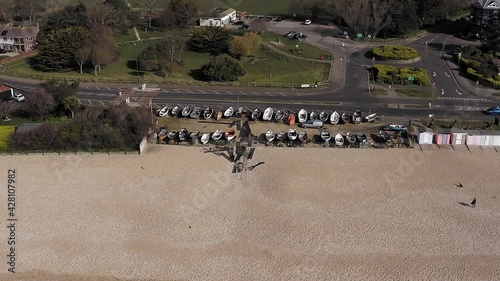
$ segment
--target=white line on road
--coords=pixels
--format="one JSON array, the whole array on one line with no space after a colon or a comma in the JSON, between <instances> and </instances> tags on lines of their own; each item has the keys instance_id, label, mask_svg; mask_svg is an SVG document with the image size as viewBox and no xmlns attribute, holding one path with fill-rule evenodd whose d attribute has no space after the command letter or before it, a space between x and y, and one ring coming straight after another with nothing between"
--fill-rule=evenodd
<instances>
[{"instance_id":1,"label":"white line on road","mask_svg":"<svg viewBox=\"0 0 500 281\"><path fill-rule=\"evenodd\" d=\"M165 89L162 89L163 92L167 93L169 92Z\"/></svg>"},{"instance_id":2,"label":"white line on road","mask_svg":"<svg viewBox=\"0 0 500 281\"><path fill-rule=\"evenodd\" d=\"M260 96L260 94L255 92L252 92L252 94L259 96Z\"/></svg>"},{"instance_id":3,"label":"white line on road","mask_svg":"<svg viewBox=\"0 0 500 281\"><path fill-rule=\"evenodd\" d=\"M90 104L88 105L92 105L92 102L89 100L86 101Z\"/></svg>"},{"instance_id":4,"label":"white line on road","mask_svg":"<svg viewBox=\"0 0 500 281\"><path fill-rule=\"evenodd\" d=\"M286 96L286 95L282 93L278 93L282 96Z\"/></svg>"},{"instance_id":5,"label":"white line on road","mask_svg":"<svg viewBox=\"0 0 500 281\"><path fill-rule=\"evenodd\" d=\"M78 98L79 104L82 104L81 100L79 99Z\"/></svg>"},{"instance_id":6,"label":"white line on road","mask_svg":"<svg viewBox=\"0 0 500 281\"><path fill-rule=\"evenodd\" d=\"M446 71L445 74L447 77L451 77Z\"/></svg>"},{"instance_id":7,"label":"white line on road","mask_svg":"<svg viewBox=\"0 0 500 281\"><path fill-rule=\"evenodd\" d=\"M158 108L162 108L164 107L160 107L158 104L154 103L153 102L154 107Z\"/></svg>"},{"instance_id":8,"label":"white line on road","mask_svg":"<svg viewBox=\"0 0 500 281\"><path fill-rule=\"evenodd\" d=\"M270 96L273 96L273 94L267 92L263 92L266 94Z\"/></svg>"},{"instance_id":9,"label":"white line on road","mask_svg":"<svg viewBox=\"0 0 500 281\"><path fill-rule=\"evenodd\" d=\"M462 110L463 107L462 106L458 109L461 110Z\"/></svg>"},{"instance_id":10,"label":"white line on road","mask_svg":"<svg viewBox=\"0 0 500 281\"><path fill-rule=\"evenodd\" d=\"M94 87L98 90L100 90L99 87Z\"/></svg>"},{"instance_id":11,"label":"white line on road","mask_svg":"<svg viewBox=\"0 0 500 281\"><path fill-rule=\"evenodd\" d=\"M480 109L479 106L476 110L477 111L481 110Z\"/></svg>"},{"instance_id":12,"label":"white line on road","mask_svg":"<svg viewBox=\"0 0 500 281\"><path fill-rule=\"evenodd\" d=\"M240 94L238 95L248 95L245 93L240 91L236 93Z\"/></svg>"},{"instance_id":13,"label":"white line on road","mask_svg":"<svg viewBox=\"0 0 500 281\"><path fill-rule=\"evenodd\" d=\"M176 89L174 89L175 92L180 93L180 91Z\"/></svg>"},{"instance_id":14,"label":"white line on road","mask_svg":"<svg viewBox=\"0 0 500 281\"><path fill-rule=\"evenodd\" d=\"M206 92L201 90L197 90L201 93L206 94Z\"/></svg>"},{"instance_id":15,"label":"white line on road","mask_svg":"<svg viewBox=\"0 0 500 281\"><path fill-rule=\"evenodd\" d=\"M213 93L220 95L220 93L216 91L213 91Z\"/></svg>"},{"instance_id":16,"label":"white line on road","mask_svg":"<svg viewBox=\"0 0 500 281\"><path fill-rule=\"evenodd\" d=\"M461 91L460 93L457 89L454 90L458 93L456 94L462 95Z\"/></svg>"},{"instance_id":17,"label":"white line on road","mask_svg":"<svg viewBox=\"0 0 500 281\"><path fill-rule=\"evenodd\" d=\"M107 87L105 87L109 90L111 90L111 88Z\"/></svg>"},{"instance_id":18,"label":"white line on road","mask_svg":"<svg viewBox=\"0 0 500 281\"><path fill-rule=\"evenodd\" d=\"M470 110L472 108L470 107L466 110Z\"/></svg>"},{"instance_id":19,"label":"white line on road","mask_svg":"<svg viewBox=\"0 0 500 281\"><path fill-rule=\"evenodd\" d=\"M88 87L84 87L88 90L90 88Z\"/></svg>"},{"instance_id":20,"label":"white line on road","mask_svg":"<svg viewBox=\"0 0 500 281\"><path fill-rule=\"evenodd\" d=\"M433 72L433 77L435 77L437 75L436 72Z\"/></svg>"},{"instance_id":21,"label":"white line on road","mask_svg":"<svg viewBox=\"0 0 500 281\"><path fill-rule=\"evenodd\" d=\"M117 89L120 91L122 91L124 90L118 87Z\"/></svg>"},{"instance_id":22,"label":"white line on road","mask_svg":"<svg viewBox=\"0 0 500 281\"><path fill-rule=\"evenodd\" d=\"M445 92L443 88L441 93L443 96Z\"/></svg>"}]
</instances>

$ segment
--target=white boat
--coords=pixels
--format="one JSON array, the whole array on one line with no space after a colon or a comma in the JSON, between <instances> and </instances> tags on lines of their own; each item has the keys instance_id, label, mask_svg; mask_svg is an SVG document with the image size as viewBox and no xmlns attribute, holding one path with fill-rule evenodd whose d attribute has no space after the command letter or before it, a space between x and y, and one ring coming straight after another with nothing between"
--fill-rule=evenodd
<instances>
[{"instance_id":1,"label":"white boat","mask_svg":"<svg viewBox=\"0 0 500 281\"><path fill-rule=\"evenodd\" d=\"M224 117L227 118L232 117L234 115L235 111L233 107L230 107L226 109L224 113Z\"/></svg>"},{"instance_id":2,"label":"white boat","mask_svg":"<svg viewBox=\"0 0 500 281\"><path fill-rule=\"evenodd\" d=\"M223 133L221 130L216 130L212 135L212 139L216 141L221 139L224 134Z\"/></svg>"},{"instance_id":3,"label":"white boat","mask_svg":"<svg viewBox=\"0 0 500 281\"><path fill-rule=\"evenodd\" d=\"M407 127L404 125L400 125L392 124L387 126L386 130L391 131L403 131L407 130Z\"/></svg>"},{"instance_id":4,"label":"white boat","mask_svg":"<svg viewBox=\"0 0 500 281\"><path fill-rule=\"evenodd\" d=\"M282 120L285 115L285 112L282 110L278 110L275 115L275 121L278 122Z\"/></svg>"},{"instance_id":5,"label":"white boat","mask_svg":"<svg viewBox=\"0 0 500 281\"><path fill-rule=\"evenodd\" d=\"M314 120L318 119L318 114L316 112L312 111L310 114L310 120Z\"/></svg>"},{"instance_id":6,"label":"white boat","mask_svg":"<svg viewBox=\"0 0 500 281\"><path fill-rule=\"evenodd\" d=\"M177 106L174 107L171 112L171 116L174 117L178 116L181 112L182 111L182 107L177 105Z\"/></svg>"},{"instance_id":7,"label":"white boat","mask_svg":"<svg viewBox=\"0 0 500 281\"><path fill-rule=\"evenodd\" d=\"M186 140L186 139L188 136L188 130L186 128L182 128L179 133L179 140L182 141Z\"/></svg>"},{"instance_id":8,"label":"white boat","mask_svg":"<svg viewBox=\"0 0 500 281\"><path fill-rule=\"evenodd\" d=\"M200 133L200 131L198 130L196 130L192 132L191 133L189 136L191 139L195 139L199 137Z\"/></svg>"},{"instance_id":9,"label":"white boat","mask_svg":"<svg viewBox=\"0 0 500 281\"><path fill-rule=\"evenodd\" d=\"M274 111L273 110L271 107L268 107L264 112L262 117L263 121L270 121L272 119Z\"/></svg>"},{"instance_id":10,"label":"white boat","mask_svg":"<svg viewBox=\"0 0 500 281\"><path fill-rule=\"evenodd\" d=\"M201 113L201 108L199 107L195 107L190 115L190 118L196 119L200 117Z\"/></svg>"},{"instance_id":11,"label":"white boat","mask_svg":"<svg viewBox=\"0 0 500 281\"><path fill-rule=\"evenodd\" d=\"M189 117L190 113L191 115L192 110L193 109L189 106L186 106L182 111L182 117Z\"/></svg>"},{"instance_id":12,"label":"white boat","mask_svg":"<svg viewBox=\"0 0 500 281\"><path fill-rule=\"evenodd\" d=\"M372 122L376 120L377 118L377 114L375 113L368 115L363 119L367 122Z\"/></svg>"},{"instance_id":13,"label":"white boat","mask_svg":"<svg viewBox=\"0 0 500 281\"><path fill-rule=\"evenodd\" d=\"M163 107L158 113L159 118L160 117L162 117L166 116L171 108L171 107L167 105L168 106Z\"/></svg>"},{"instance_id":14,"label":"white boat","mask_svg":"<svg viewBox=\"0 0 500 281\"><path fill-rule=\"evenodd\" d=\"M307 132L305 131L301 131L299 134L298 139L302 141L306 141L308 138Z\"/></svg>"},{"instance_id":15,"label":"white boat","mask_svg":"<svg viewBox=\"0 0 500 281\"><path fill-rule=\"evenodd\" d=\"M235 134L235 130L230 128L230 129L227 130L225 134L226 139L229 141L235 138L236 136Z\"/></svg>"},{"instance_id":16,"label":"white boat","mask_svg":"<svg viewBox=\"0 0 500 281\"><path fill-rule=\"evenodd\" d=\"M200 140L202 144L206 144L208 143L210 139L210 134L208 133L204 133L206 134L203 134Z\"/></svg>"},{"instance_id":17,"label":"white boat","mask_svg":"<svg viewBox=\"0 0 500 281\"><path fill-rule=\"evenodd\" d=\"M293 141L297 139L298 135L295 129L289 129L288 134L288 139Z\"/></svg>"},{"instance_id":18,"label":"white boat","mask_svg":"<svg viewBox=\"0 0 500 281\"><path fill-rule=\"evenodd\" d=\"M211 119L213 115L214 111L211 107L208 107L204 110L203 115L204 119L207 120Z\"/></svg>"},{"instance_id":19,"label":"white boat","mask_svg":"<svg viewBox=\"0 0 500 281\"><path fill-rule=\"evenodd\" d=\"M324 123L328 120L329 115L328 112L324 111L322 111L319 115L319 119Z\"/></svg>"},{"instance_id":20,"label":"white boat","mask_svg":"<svg viewBox=\"0 0 500 281\"><path fill-rule=\"evenodd\" d=\"M352 119L353 123L358 124L361 122L361 112L358 110L354 112L352 116Z\"/></svg>"},{"instance_id":21,"label":"white boat","mask_svg":"<svg viewBox=\"0 0 500 281\"><path fill-rule=\"evenodd\" d=\"M158 140L162 141L163 140L167 137L169 132L166 128L162 128L158 134Z\"/></svg>"},{"instance_id":22,"label":"white boat","mask_svg":"<svg viewBox=\"0 0 500 281\"><path fill-rule=\"evenodd\" d=\"M277 140L280 141L284 141L286 138L287 134L284 132L279 132L276 137Z\"/></svg>"},{"instance_id":23,"label":"white boat","mask_svg":"<svg viewBox=\"0 0 500 281\"><path fill-rule=\"evenodd\" d=\"M266 132L265 137L268 142L270 142L274 140L275 138L275 134L273 130L270 130Z\"/></svg>"},{"instance_id":24,"label":"white boat","mask_svg":"<svg viewBox=\"0 0 500 281\"><path fill-rule=\"evenodd\" d=\"M251 119L253 120L257 120L262 114L262 110L259 108L255 108L257 109L254 109L251 115Z\"/></svg>"},{"instance_id":25,"label":"white boat","mask_svg":"<svg viewBox=\"0 0 500 281\"><path fill-rule=\"evenodd\" d=\"M343 136L339 133L335 136L335 140L334 138L336 146L343 146L344 144L344 140Z\"/></svg>"},{"instance_id":26,"label":"white boat","mask_svg":"<svg viewBox=\"0 0 500 281\"><path fill-rule=\"evenodd\" d=\"M301 109L298 114L298 119L299 123L301 123L306 122L308 118L308 114L306 110L305 109Z\"/></svg>"},{"instance_id":27,"label":"white boat","mask_svg":"<svg viewBox=\"0 0 500 281\"><path fill-rule=\"evenodd\" d=\"M174 130L173 130L169 132L167 137L172 140L174 140L178 135L178 131Z\"/></svg>"},{"instance_id":28,"label":"white boat","mask_svg":"<svg viewBox=\"0 0 500 281\"><path fill-rule=\"evenodd\" d=\"M245 113L245 109L243 107L239 107L237 110L236 115L238 118L242 117Z\"/></svg>"},{"instance_id":29,"label":"white boat","mask_svg":"<svg viewBox=\"0 0 500 281\"><path fill-rule=\"evenodd\" d=\"M340 119L340 115L336 110L335 113L334 111L330 117L330 123L334 125L338 124L338 123Z\"/></svg>"},{"instance_id":30,"label":"white boat","mask_svg":"<svg viewBox=\"0 0 500 281\"><path fill-rule=\"evenodd\" d=\"M331 133L327 131L322 131L321 133L321 137L324 142L329 142L331 138Z\"/></svg>"}]
</instances>

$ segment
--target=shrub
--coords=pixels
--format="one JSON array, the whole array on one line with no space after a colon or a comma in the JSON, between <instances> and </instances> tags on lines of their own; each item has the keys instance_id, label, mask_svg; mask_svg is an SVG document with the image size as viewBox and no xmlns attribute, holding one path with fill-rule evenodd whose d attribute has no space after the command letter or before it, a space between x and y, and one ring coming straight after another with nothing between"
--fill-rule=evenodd
<instances>
[{"instance_id":1,"label":"shrub","mask_svg":"<svg viewBox=\"0 0 500 281\"><path fill-rule=\"evenodd\" d=\"M228 55L225 54L214 57L211 57L208 63L202 66L201 70L204 77L208 81L213 81L226 82L237 81L239 77L246 73L245 69L243 68L237 60Z\"/></svg>"},{"instance_id":2,"label":"shrub","mask_svg":"<svg viewBox=\"0 0 500 281\"><path fill-rule=\"evenodd\" d=\"M415 49L403 46L381 46L372 50L373 55L380 60L410 60L419 57L419 52Z\"/></svg>"},{"instance_id":3,"label":"shrub","mask_svg":"<svg viewBox=\"0 0 500 281\"><path fill-rule=\"evenodd\" d=\"M376 64L375 66L376 70L375 73L376 79L382 82L387 83L409 83L408 78L411 75L415 77L415 80L411 83L415 83L425 85L430 85L431 83L426 71L422 68L400 67Z\"/></svg>"},{"instance_id":4,"label":"shrub","mask_svg":"<svg viewBox=\"0 0 500 281\"><path fill-rule=\"evenodd\" d=\"M0 126L0 151L4 151L8 149L8 141L11 135L15 130L15 126Z\"/></svg>"}]
</instances>

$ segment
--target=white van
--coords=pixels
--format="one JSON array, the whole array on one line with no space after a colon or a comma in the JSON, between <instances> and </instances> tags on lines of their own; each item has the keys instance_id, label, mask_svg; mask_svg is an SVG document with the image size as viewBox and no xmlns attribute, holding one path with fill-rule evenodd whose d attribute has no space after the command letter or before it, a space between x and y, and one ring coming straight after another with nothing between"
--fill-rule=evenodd
<instances>
[{"instance_id":1,"label":"white van","mask_svg":"<svg viewBox=\"0 0 500 281\"><path fill-rule=\"evenodd\" d=\"M309 120L309 121L301 123L302 128L320 128L324 126L323 122L319 120Z\"/></svg>"}]
</instances>

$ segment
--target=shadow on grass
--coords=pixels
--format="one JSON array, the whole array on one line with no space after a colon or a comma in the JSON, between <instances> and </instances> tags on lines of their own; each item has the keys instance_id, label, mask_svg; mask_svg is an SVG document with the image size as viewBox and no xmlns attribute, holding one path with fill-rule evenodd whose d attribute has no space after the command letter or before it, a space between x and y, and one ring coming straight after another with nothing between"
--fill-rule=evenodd
<instances>
[{"instance_id":1,"label":"shadow on grass","mask_svg":"<svg viewBox=\"0 0 500 281\"><path fill-rule=\"evenodd\" d=\"M201 69L191 69L188 74L195 80L200 81L205 81L203 76L202 71Z\"/></svg>"}]
</instances>

